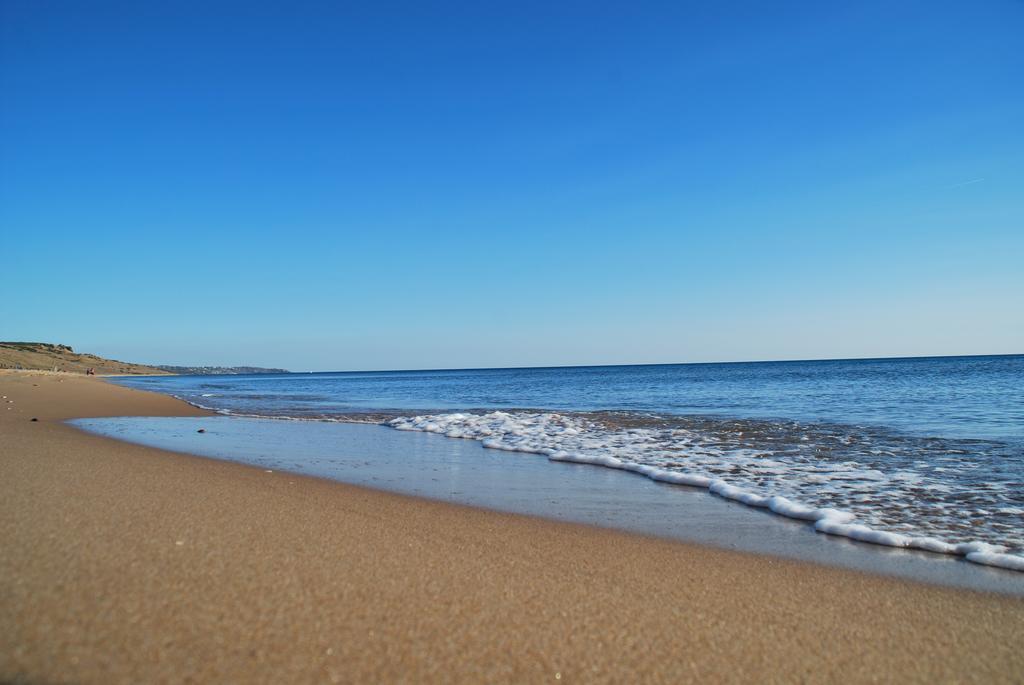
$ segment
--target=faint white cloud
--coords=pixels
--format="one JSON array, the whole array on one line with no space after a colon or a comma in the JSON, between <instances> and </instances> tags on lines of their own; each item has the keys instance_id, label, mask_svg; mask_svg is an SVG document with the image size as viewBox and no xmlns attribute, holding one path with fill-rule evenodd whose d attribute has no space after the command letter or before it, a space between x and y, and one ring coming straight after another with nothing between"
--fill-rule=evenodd
<instances>
[{"instance_id":1,"label":"faint white cloud","mask_svg":"<svg viewBox=\"0 0 1024 685\"><path fill-rule=\"evenodd\" d=\"M975 184L985 181L985 178L976 178L963 182L952 185L947 187L947 189L953 189Z\"/></svg>"}]
</instances>

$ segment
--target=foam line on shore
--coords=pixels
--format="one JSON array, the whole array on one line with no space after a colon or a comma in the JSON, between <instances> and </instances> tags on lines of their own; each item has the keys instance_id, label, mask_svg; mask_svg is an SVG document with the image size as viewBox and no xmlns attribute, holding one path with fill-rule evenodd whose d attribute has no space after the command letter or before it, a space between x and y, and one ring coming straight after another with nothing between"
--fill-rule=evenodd
<instances>
[{"instance_id":1,"label":"foam line on shore","mask_svg":"<svg viewBox=\"0 0 1024 685\"><path fill-rule=\"evenodd\" d=\"M734 485L724 479L631 461L621 452L614 457L607 448L584 452L555 448L546 442L558 444L558 437L576 438L581 432L580 428L556 414L543 414L544 430L518 423L514 415L504 412L493 412L483 415L459 413L395 418L386 424L398 430L438 433L447 437L478 440L485 448L542 455L553 461L592 465L635 473L658 482L705 489L714 495L752 507L766 509L778 515L812 523L815 531L878 545L960 556L973 563L1024 572L1024 557L1006 552L1005 546L978 541L951 543L937 538L886 531L855 523L855 513L827 507L813 507L783 496L757 492Z\"/></svg>"}]
</instances>

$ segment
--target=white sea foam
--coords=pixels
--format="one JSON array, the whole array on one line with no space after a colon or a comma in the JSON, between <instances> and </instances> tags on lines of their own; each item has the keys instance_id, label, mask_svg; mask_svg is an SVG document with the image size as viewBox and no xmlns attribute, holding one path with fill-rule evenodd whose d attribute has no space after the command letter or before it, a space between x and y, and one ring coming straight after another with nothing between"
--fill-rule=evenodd
<instances>
[{"instance_id":1,"label":"white sea foam","mask_svg":"<svg viewBox=\"0 0 1024 685\"><path fill-rule=\"evenodd\" d=\"M966 555L967 559L975 563L1004 568L1024 572L1024 557L1018 555L999 553L975 552Z\"/></svg>"},{"instance_id":2,"label":"white sea foam","mask_svg":"<svg viewBox=\"0 0 1024 685\"><path fill-rule=\"evenodd\" d=\"M456 413L394 418L387 424L398 430L431 432L454 438L478 440L488 449L543 455L553 461L588 464L636 473L659 482L707 489L717 496L752 507L763 508L785 517L811 522L818 532L874 544L961 556L976 563L1024 571L1024 556L1008 553L1005 546L986 542L948 542L942 539L963 524L954 498L933 498L923 505L920 500L927 493L942 495L952 490L941 471L930 477L927 472L903 469L887 473L854 460L832 461L809 458L803 453L770 454L731 445L725 448L695 431L679 428L610 426L586 415L545 412L492 412L486 413ZM1018 514L1018 508L1005 506L998 510L1005 515ZM972 512L975 516L990 513L980 508ZM924 531L914 529L926 520ZM886 449L871 450L889 455Z\"/></svg>"}]
</instances>

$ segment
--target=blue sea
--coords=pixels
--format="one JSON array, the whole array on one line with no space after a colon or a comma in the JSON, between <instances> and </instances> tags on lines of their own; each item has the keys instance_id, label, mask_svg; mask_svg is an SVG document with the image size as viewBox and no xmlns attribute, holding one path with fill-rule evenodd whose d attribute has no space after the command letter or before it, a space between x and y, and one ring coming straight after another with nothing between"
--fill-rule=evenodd
<instances>
[{"instance_id":1,"label":"blue sea","mask_svg":"<svg viewBox=\"0 0 1024 685\"><path fill-rule=\"evenodd\" d=\"M379 423L397 430L426 432L477 441L514 459L528 455L628 471L662 482L709 490L714 495L812 523L819 532L880 544L964 556L973 561L1024 570L1024 355L995 356L624 366L272 374L261 375L134 377L116 379L123 385L166 393L227 415L333 422Z\"/></svg>"}]
</instances>

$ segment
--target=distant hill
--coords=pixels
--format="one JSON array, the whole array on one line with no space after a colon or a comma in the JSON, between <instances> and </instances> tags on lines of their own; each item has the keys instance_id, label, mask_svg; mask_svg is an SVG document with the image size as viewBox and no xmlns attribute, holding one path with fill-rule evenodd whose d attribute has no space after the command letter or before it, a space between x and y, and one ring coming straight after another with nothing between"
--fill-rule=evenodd
<instances>
[{"instance_id":1,"label":"distant hill","mask_svg":"<svg viewBox=\"0 0 1024 685\"><path fill-rule=\"evenodd\" d=\"M160 365L157 368L169 373L181 375L224 375L290 373L284 369L243 366L228 367L212 366L200 366L196 367L182 366Z\"/></svg>"},{"instance_id":2,"label":"distant hill","mask_svg":"<svg viewBox=\"0 0 1024 685\"><path fill-rule=\"evenodd\" d=\"M168 371L155 367L108 359L89 354L77 353L69 346L65 345L35 342L0 342L0 369L16 369L62 371L73 373L84 373L92 368L97 375L168 375Z\"/></svg>"}]
</instances>

